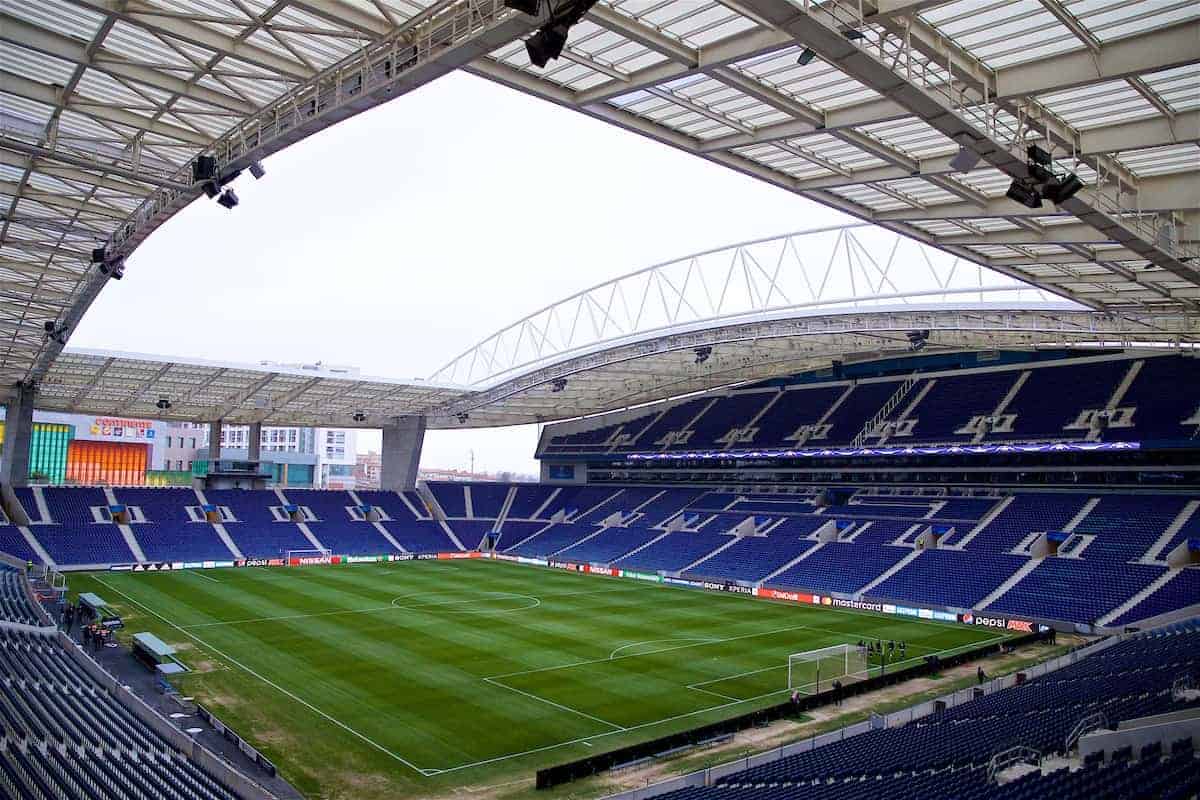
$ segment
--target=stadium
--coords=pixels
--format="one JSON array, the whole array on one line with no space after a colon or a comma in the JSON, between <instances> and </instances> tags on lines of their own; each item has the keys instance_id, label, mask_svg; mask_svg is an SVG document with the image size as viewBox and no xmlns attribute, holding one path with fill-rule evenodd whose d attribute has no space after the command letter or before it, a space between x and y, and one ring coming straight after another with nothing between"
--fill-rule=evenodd
<instances>
[{"instance_id":1,"label":"stadium","mask_svg":"<svg viewBox=\"0 0 1200 800\"><path fill-rule=\"evenodd\" d=\"M0 7L0 264L4 419L0 494L0 797L40 800L265 800L428 797L755 800L870 798L1196 798L1200 789L1200 3L1189 0L15 0ZM780 190L851 219L631 263L488 334L465 306L453 321L478 342L418 380L370 376L333 368L210 359L203 345L176 355L76 347L69 340L116 280L139 281L138 251L187 208L209 204L233 211L278 153L458 72L550 107ZM517 425L537 426L538 481L418 480L427 433L473 435ZM379 433L379 488L318 488L319 461L269 459L263 444L272 425ZM204 431L206 458L168 487L149 479L165 426ZM608 220L579 220L581 239L620 236L620 209Z\"/></svg>"}]
</instances>

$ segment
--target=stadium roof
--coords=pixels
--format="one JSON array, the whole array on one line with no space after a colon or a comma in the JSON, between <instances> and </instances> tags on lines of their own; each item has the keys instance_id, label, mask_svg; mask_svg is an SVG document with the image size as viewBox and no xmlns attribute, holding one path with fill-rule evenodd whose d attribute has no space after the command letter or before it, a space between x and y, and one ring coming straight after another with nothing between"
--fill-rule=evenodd
<instances>
[{"instance_id":1,"label":"stadium roof","mask_svg":"<svg viewBox=\"0 0 1200 800\"><path fill-rule=\"evenodd\" d=\"M107 279L89 264L91 249L103 244L111 257L127 256L166 219L204 193L191 168L197 154L213 155L223 177L330 125L460 68L579 111L816 200L1092 308L1129 314L1093 321L1074 311L1077 330L1193 331L1200 294L1200 6L1190 0L956 0L851 0L821 3L804 0L601 0L572 31L564 56L542 71L530 66L520 39L540 23L491 0L27 0L0 9L0 327L0 381L51 381L62 345ZM1004 197L1011 178L1025 176L1025 146L1034 141L1054 153L1057 169L1077 172L1086 187L1063 204L1030 209ZM535 404L512 405L531 391L508 392L492 385L512 408L493 420L524 421L538 407L562 409L570 388ZM950 164L962 145L981 157L976 168L960 173ZM564 352L553 373L573 358L594 357ZM605 403L602 394L572 410ZM47 319L62 335L45 335Z\"/></svg>"}]
</instances>

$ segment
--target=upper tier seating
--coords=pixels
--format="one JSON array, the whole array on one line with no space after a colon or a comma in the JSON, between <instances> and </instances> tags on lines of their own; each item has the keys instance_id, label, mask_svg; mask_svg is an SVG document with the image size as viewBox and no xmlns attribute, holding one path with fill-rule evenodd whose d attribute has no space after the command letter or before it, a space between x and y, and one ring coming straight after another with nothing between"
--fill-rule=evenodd
<instances>
[{"instance_id":1,"label":"upper tier seating","mask_svg":"<svg viewBox=\"0 0 1200 800\"><path fill-rule=\"evenodd\" d=\"M1081 412L1103 410L1114 399L1117 409L1132 409L1132 426L1126 423L1123 411L1115 424L1097 432L1102 441L1191 439L1197 426L1182 424L1200 408L1200 387L1193 377L1200 369L1195 358L1173 354L1139 359L1125 358L1012 364L988 370L915 374L914 384L888 416L889 422L910 421L911 425L888 426L887 446L972 443L980 435L983 443L1056 440L1082 441L1094 436ZM589 422L596 427L561 436L551 434L543 453L615 453L707 450L726 447L728 432L738 430L732 449L847 446L900 388L905 376L896 375L879 379L844 380L818 385L781 381L735 390L719 390L647 413L624 423L614 423L602 414ZM1135 364L1141 365L1122 397L1115 394ZM983 436L978 424L999 411L1001 418ZM868 433L866 444L879 442L878 434ZM629 439L613 449L616 435ZM815 428L822 420L828 431Z\"/></svg>"},{"instance_id":2,"label":"upper tier seating","mask_svg":"<svg viewBox=\"0 0 1200 800\"><path fill-rule=\"evenodd\" d=\"M789 440L801 427L817 423L833 404L846 391L846 385L807 387L784 390L781 396L759 419L755 425L757 430L750 444L754 447L787 447L796 445L794 441Z\"/></svg>"},{"instance_id":3,"label":"upper tier seating","mask_svg":"<svg viewBox=\"0 0 1200 800\"><path fill-rule=\"evenodd\" d=\"M968 424L973 416L990 416L1017 379L1019 372L1010 370L1000 372L980 373L958 376L945 376L934 379L933 385L907 417L916 420L911 436L893 438L890 443L897 444L905 441L936 442L957 442L970 441L974 434L955 432ZM913 386L908 399L914 399L923 386ZM908 403L902 403L891 417L896 418Z\"/></svg>"},{"instance_id":4,"label":"upper tier seating","mask_svg":"<svg viewBox=\"0 0 1200 800\"><path fill-rule=\"evenodd\" d=\"M733 428L745 428L755 416L762 411L774 396L775 392L749 392L734 394L721 398L713 404L697 419L690 426L691 434L685 442L674 444L668 449L702 449L719 447L718 439L727 435Z\"/></svg>"}]
</instances>

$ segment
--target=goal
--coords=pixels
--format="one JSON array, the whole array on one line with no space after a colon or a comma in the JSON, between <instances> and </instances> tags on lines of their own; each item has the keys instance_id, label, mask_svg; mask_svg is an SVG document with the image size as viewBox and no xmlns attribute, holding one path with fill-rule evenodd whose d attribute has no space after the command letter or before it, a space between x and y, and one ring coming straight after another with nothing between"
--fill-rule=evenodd
<instances>
[{"instance_id":1,"label":"goal","mask_svg":"<svg viewBox=\"0 0 1200 800\"><path fill-rule=\"evenodd\" d=\"M842 644L788 655L788 689L806 694L814 694L829 688L834 680L840 680L844 684L865 679L870 675L866 653L856 645Z\"/></svg>"},{"instance_id":2,"label":"goal","mask_svg":"<svg viewBox=\"0 0 1200 800\"><path fill-rule=\"evenodd\" d=\"M325 549L300 549L298 550L287 550L285 554L285 563L289 566L299 566L325 564L331 564L332 551Z\"/></svg>"}]
</instances>

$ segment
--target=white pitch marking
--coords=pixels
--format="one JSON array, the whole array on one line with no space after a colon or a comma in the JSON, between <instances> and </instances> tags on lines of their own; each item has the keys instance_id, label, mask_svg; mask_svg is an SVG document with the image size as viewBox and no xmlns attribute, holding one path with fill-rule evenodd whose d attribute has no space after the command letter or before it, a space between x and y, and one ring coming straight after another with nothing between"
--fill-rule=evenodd
<instances>
[{"instance_id":1,"label":"white pitch marking","mask_svg":"<svg viewBox=\"0 0 1200 800\"><path fill-rule=\"evenodd\" d=\"M677 637L654 640L648 640L630 643L616 648L608 655L608 660L614 660L619 652L628 648L634 647L644 644L652 644L666 642L716 642L722 640L703 637Z\"/></svg>"},{"instance_id":2,"label":"white pitch marking","mask_svg":"<svg viewBox=\"0 0 1200 800\"><path fill-rule=\"evenodd\" d=\"M489 678L482 678L486 683L513 691L531 699L548 704L561 710L581 716L610 727L618 731L623 731L627 728L590 714L522 690Z\"/></svg>"},{"instance_id":3,"label":"white pitch marking","mask_svg":"<svg viewBox=\"0 0 1200 800\"><path fill-rule=\"evenodd\" d=\"M191 574L197 577L217 583L221 583L223 582L218 580L193 569L194 570L185 570L186 573Z\"/></svg>"},{"instance_id":4,"label":"white pitch marking","mask_svg":"<svg viewBox=\"0 0 1200 800\"><path fill-rule=\"evenodd\" d=\"M652 650L641 653L619 656L612 658L601 658L585 660L489 676L490 678L497 679L546 671L569 668L605 662L639 657L689 648L706 644L723 643L799 630L808 629L808 626L798 625L788 627L730 637L705 640L696 643Z\"/></svg>"},{"instance_id":5,"label":"white pitch marking","mask_svg":"<svg viewBox=\"0 0 1200 800\"><path fill-rule=\"evenodd\" d=\"M97 581L109 589L150 614L238 667L247 673L273 688L383 753L422 775L428 776L437 773L419 767L398 754L390 750L303 699L289 690L284 688L190 632L164 617L100 578L96 577Z\"/></svg>"}]
</instances>

